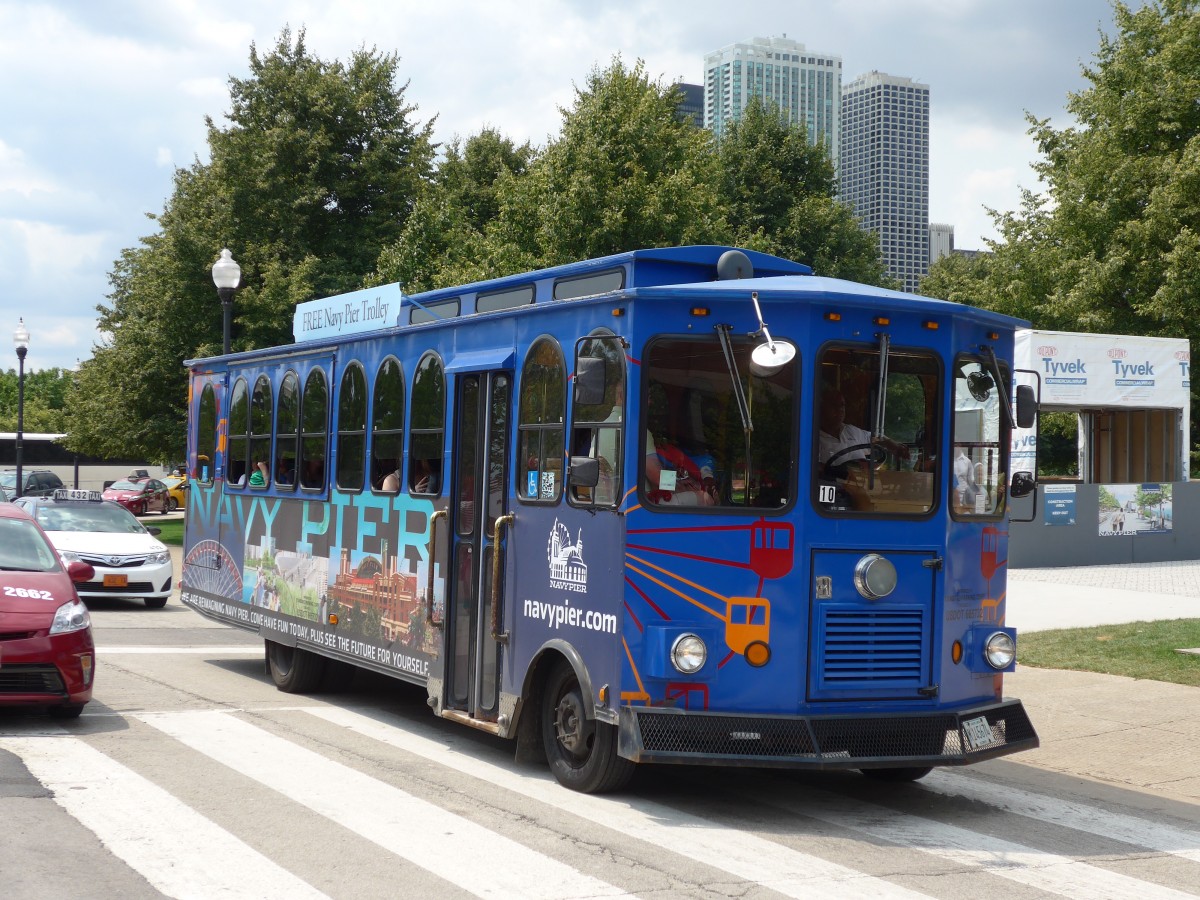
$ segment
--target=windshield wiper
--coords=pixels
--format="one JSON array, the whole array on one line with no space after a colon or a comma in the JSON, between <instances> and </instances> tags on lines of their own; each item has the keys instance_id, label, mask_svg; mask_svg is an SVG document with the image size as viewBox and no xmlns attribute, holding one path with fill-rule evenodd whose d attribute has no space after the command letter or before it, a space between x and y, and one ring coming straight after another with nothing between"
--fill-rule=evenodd
<instances>
[{"instance_id":1,"label":"windshield wiper","mask_svg":"<svg viewBox=\"0 0 1200 900\"><path fill-rule=\"evenodd\" d=\"M715 327L724 356L743 426L744 435L745 483L746 487L743 498L745 505L749 505L751 474L751 437L753 426L749 406L743 388L729 334L732 326L728 324L719 324Z\"/></svg>"}]
</instances>

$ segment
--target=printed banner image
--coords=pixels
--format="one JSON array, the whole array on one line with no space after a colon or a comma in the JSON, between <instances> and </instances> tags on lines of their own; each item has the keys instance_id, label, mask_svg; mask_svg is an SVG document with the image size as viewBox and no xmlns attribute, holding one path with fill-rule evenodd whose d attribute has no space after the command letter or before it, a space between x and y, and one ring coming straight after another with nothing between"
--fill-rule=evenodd
<instances>
[{"instance_id":1,"label":"printed banner image","mask_svg":"<svg viewBox=\"0 0 1200 900\"><path fill-rule=\"evenodd\" d=\"M1099 485L1099 501L1098 532L1100 536L1128 536L1162 534L1172 531L1172 486L1168 483L1145 483L1141 484L1119 484Z\"/></svg>"}]
</instances>

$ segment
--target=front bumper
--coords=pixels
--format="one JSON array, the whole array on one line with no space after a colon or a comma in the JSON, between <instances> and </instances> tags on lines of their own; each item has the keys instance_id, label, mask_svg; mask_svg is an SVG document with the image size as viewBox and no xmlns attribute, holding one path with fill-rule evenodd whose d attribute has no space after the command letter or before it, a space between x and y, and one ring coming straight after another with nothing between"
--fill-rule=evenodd
<instances>
[{"instance_id":1,"label":"front bumper","mask_svg":"<svg viewBox=\"0 0 1200 900\"><path fill-rule=\"evenodd\" d=\"M43 633L19 639L0 640L0 706L54 705L87 703L92 697L95 667L95 647L90 629L65 634L51 635Z\"/></svg>"},{"instance_id":2,"label":"front bumper","mask_svg":"<svg viewBox=\"0 0 1200 900\"><path fill-rule=\"evenodd\" d=\"M848 769L964 765L1039 746L1038 736L1019 700L1005 700L964 709L913 713L818 716L781 716L702 712L652 707L622 707L619 722L619 751L622 756L641 763L707 764L816 769ZM993 739L969 745L963 722L985 716Z\"/></svg>"},{"instance_id":3,"label":"front bumper","mask_svg":"<svg viewBox=\"0 0 1200 900\"><path fill-rule=\"evenodd\" d=\"M98 558L88 554L80 554L81 558L93 565L95 572L93 579L87 582L75 583L76 591L81 600L104 598L169 598L172 590L173 565L171 561L118 567L110 567L97 563ZM118 577L125 576L125 584L105 585L105 575Z\"/></svg>"}]
</instances>

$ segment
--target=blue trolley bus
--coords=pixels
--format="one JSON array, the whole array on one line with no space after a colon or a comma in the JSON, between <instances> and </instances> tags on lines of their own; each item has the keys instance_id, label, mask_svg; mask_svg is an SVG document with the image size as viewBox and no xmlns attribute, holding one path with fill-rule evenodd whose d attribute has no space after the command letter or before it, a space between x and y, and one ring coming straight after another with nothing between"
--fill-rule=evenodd
<instances>
[{"instance_id":1,"label":"blue trolley bus","mask_svg":"<svg viewBox=\"0 0 1200 900\"><path fill-rule=\"evenodd\" d=\"M966 764L1038 745L1022 703L1002 696L1003 674L1015 666L1015 631L1004 622L1009 499L1032 492L1032 473L1010 471L1010 431L1034 423L1037 393L1011 370L1015 319L979 309L813 275L808 266L727 247L697 246L636 251L409 297L396 284L303 304L295 310L295 344L186 362L190 370L188 462L192 476L181 597L201 614L263 636L268 670L280 690L305 693L359 666L425 686L433 714L512 739L521 758L544 756L561 784L582 791L616 790L639 762L857 769L883 779L918 779L933 766Z\"/></svg>"}]
</instances>

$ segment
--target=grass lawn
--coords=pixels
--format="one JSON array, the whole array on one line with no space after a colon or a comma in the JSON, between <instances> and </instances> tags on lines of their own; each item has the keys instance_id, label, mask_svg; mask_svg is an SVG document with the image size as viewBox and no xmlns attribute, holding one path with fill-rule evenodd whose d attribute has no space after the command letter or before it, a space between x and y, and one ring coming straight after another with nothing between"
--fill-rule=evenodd
<instances>
[{"instance_id":1,"label":"grass lawn","mask_svg":"<svg viewBox=\"0 0 1200 900\"><path fill-rule=\"evenodd\" d=\"M142 519L142 524L148 528L153 527L160 529L160 534L156 537L165 544L182 546L183 541L185 524L183 519L174 519L166 521L160 521L156 519Z\"/></svg>"},{"instance_id":2,"label":"grass lawn","mask_svg":"<svg viewBox=\"0 0 1200 900\"><path fill-rule=\"evenodd\" d=\"M1179 619L1082 628L1020 633L1018 641L1018 663L1026 666L1087 671L1196 686L1200 686L1200 655L1176 653L1177 648L1200 648L1200 619Z\"/></svg>"}]
</instances>

